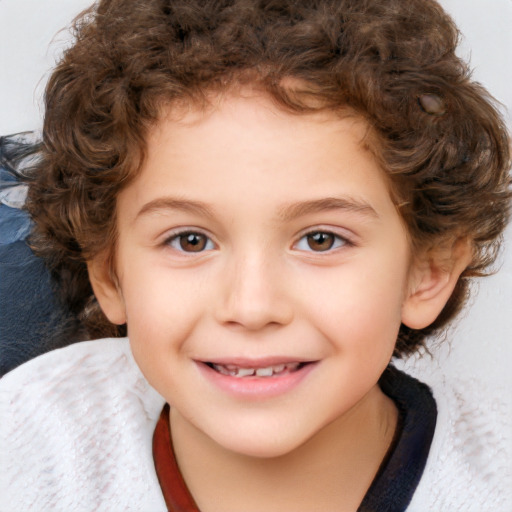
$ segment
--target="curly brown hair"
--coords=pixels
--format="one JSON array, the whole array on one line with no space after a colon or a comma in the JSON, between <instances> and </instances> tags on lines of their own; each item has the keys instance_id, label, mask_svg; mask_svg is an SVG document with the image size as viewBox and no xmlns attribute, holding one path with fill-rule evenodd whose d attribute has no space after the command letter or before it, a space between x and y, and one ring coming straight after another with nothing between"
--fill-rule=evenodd
<instances>
[{"instance_id":1,"label":"curly brown hair","mask_svg":"<svg viewBox=\"0 0 512 512\"><path fill-rule=\"evenodd\" d=\"M90 337L125 335L125 328L111 325L101 313L88 280L86 261L102 251L112 252L116 238L116 196L135 176L144 159L146 133L158 120L163 105L179 101L207 102L208 94L246 83L257 84L283 108L296 113L322 109L351 109L366 120L372 132L372 150L389 176L394 198L416 248L434 247L444 241L465 237L472 241L474 257L440 316L428 329L412 330L402 324L394 355L406 355L421 346L426 336L439 331L461 308L468 292L468 277L482 275L495 258L510 209L510 145L505 127L490 95L479 85L471 81L467 66L454 54L459 34L452 20L434 0L176 0L104 0L74 21L75 42L64 54L49 81L46 92L46 108L40 164L32 175L27 207L36 224L31 240L35 251L46 259L72 312L87 326ZM285 86L291 79L306 85L300 90Z\"/></svg>"}]
</instances>

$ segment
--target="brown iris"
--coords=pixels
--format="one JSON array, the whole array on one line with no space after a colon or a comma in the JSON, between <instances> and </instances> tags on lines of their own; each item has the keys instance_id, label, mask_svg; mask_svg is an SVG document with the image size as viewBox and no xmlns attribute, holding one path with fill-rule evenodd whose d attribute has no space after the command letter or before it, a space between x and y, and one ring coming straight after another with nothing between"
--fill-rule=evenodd
<instances>
[{"instance_id":1,"label":"brown iris","mask_svg":"<svg viewBox=\"0 0 512 512\"><path fill-rule=\"evenodd\" d=\"M179 235L179 243L180 247L183 251L190 252L200 252L204 250L207 244L208 239L206 236L199 233L186 233Z\"/></svg>"},{"instance_id":2,"label":"brown iris","mask_svg":"<svg viewBox=\"0 0 512 512\"><path fill-rule=\"evenodd\" d=\"M333 246L335 241L335 237L333 234L324 232L318 232L307 235L307 242L310 249L314 251L325 251L330 250Z\"/></svg>"}]
</instances>

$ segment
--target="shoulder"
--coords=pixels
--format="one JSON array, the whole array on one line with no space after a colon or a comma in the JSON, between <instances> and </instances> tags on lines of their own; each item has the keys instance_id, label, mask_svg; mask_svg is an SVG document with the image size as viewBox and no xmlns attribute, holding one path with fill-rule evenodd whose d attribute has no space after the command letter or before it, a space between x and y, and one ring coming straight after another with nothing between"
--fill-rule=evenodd
<instances>
[{"instance_id":1,"label":"shoulder","mask_svg":"<svg viewBox=\"0 0 512 512\"><path fill-rule=\"evenodd\" d=\"M20 366L0 379L0 451L2 459L2 475L0 479L0 511L8 506L17 509L44 509L89 510L136 509L146 502L156 510L162 508L161 495L154 471L151 449L153 431L164 401L148 384L135 363L127 339L108 339L79 343L47 353Z\"/></svg>"},{"instance_id":2,"label":"shoulder","mask_svg":"<svg viewBox=\"0 0 512 512\"><path fill-rule=\"evenodd\" d=\"M5 375L0 381L0 407L9 409L26 408L32 405L41 407L41 400L54 400L66 408L72 407L77 402L87 402L94 403L98 401L98 396L110 395L117 396L120 390L136 386L149 390L150 389L132 357L128 340L124 338L98 340L76 343L60 349L48 352L25 363Z\"/></svg>"},{"instance_id":3,"label":"shoulder","mask_svg":"<svg viewBox=\"0 0 512 512\"><path fill-rule=\"evenodd\" d=\"M114 370L124 368L124 372L129 372L135 369L127 338L112 338L75 343L66 347L48 352L30 360L4 375L0 380L1 390L8 387L13 389L21 384L38 386L42 381L48 386L56 385L63 381L69 381L75 383L83 378L90 379L90 373L96 370L98 366L109 364L114 365Z\"/></svg>"},{"instance_id":4,"label":"shoulder","mask_svg":"<svg viewBox=\"0 0 512 512\"><path fill-rule=\"evenodd\" d=\"M512 430L510 402L506 400L501 400L499 390L486 389L484 383L453 374L448 378L440 372L435 376L431 376L429 383L433 390L438 410L438 419L432 444L425 470L408 510L412 512L419 512L445 510L459 510L478 512L512 510L512 469L509 462L512 452L511 434ZM504 398L507 394L506 390L502 389Z\"/></svg>"}]
</instances>

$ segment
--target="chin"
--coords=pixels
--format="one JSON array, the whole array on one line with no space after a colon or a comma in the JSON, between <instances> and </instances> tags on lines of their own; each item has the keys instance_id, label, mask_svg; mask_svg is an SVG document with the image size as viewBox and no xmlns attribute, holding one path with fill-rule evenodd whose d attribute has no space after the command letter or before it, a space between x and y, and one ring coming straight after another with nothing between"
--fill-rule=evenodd
<instances>
[{"instance_id":1,"label":"chin","mask_svg":"<svg viewBox=\"0 0 512 512\"><path fill-rule=\"evenodd\" d=\"M291 453L307 442L308 438L304 438L301 436L290 436L290 427L284 427L278 431L288 433L287 437L272 432L261 430L256 434L253 429L247 429L239 428L236 432L232 432L213 439L224 449L239 455L256 458L267 459L285 456ZM241 431L244 431L246 435L240 436Z\"/></svg>"}]
</instances>

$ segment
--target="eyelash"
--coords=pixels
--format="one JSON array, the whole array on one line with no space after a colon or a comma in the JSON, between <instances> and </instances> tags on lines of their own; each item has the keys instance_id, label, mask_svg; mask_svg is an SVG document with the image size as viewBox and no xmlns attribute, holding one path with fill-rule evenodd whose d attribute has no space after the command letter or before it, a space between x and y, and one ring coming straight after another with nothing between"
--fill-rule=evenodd
<instances>
[{"instance_id":1,"label":"eyelash","mask_svg":"<svg viewBox=\"0 0 512 512\"><path fill-rule=\"evenodd\" d=\"M320 253L330 253L344 247L355 245L347 238L328 230L317 229L319 230L310 231L302 235L302 237L294 244L294 248L305 252ZM324 240L330 238L332 243L324 249L316 250L311 247L311 242L316 243L322 243L322 238L318 238L322 236ZM301 244L307 244L307 247L300 247ZM314 240L316 236L318 240Z\"/></svg>"},{"instance_id":2,"label":"eyelash","mask_svg":"<svg viewBox=\"0 0 512 512\"><path fill-rule=\"evenodd\" d=\"M214 249L215 245L209 236L199 231L191 230L185 230L183 231L173 233L165 239L164 244L179 252L197 254ZM187 238L192 245L199 245L199 250L186 250L182 244ZM196 237L196 244L192 243L192 237ZM201 246L201 242L197 242L198 238L204 242L204 246Z\"/></svg>"}]
</instances>

